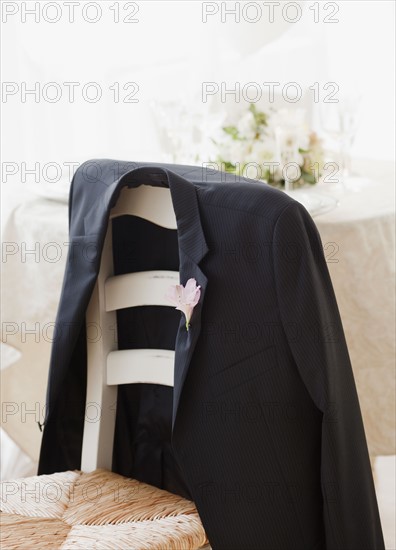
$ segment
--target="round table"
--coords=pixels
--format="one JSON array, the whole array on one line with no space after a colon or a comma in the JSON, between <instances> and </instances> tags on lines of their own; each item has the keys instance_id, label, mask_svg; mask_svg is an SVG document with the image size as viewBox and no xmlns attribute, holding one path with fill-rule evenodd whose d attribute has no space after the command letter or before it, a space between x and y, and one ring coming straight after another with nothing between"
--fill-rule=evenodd
<instances>
[{"instance_id":1,"label":"round table","mask_svg":"<svg viewBox=\"0 0 396 550\"><path fill-rule=\"evenodd\" d=\"M362 181L360 192L350 191L340 193L329 185L320 184L307 192L333 195L339 201L336 207L314 218L320 232L345 331L359 395L371 456L395 454L395 418L393 357L394 353L394 238L395 214L392 178L385 178L384 182ZM68 214L67 204L36 197L21 203L12 209L5 222L3 234L3 323L2 340L20 351L22 356L2 373L3 427L9 435L33 461L37 460L41 437L37 422L42 421L53 327L60 293L68 246L67 226Z\"/></svg>"}]
</instances>

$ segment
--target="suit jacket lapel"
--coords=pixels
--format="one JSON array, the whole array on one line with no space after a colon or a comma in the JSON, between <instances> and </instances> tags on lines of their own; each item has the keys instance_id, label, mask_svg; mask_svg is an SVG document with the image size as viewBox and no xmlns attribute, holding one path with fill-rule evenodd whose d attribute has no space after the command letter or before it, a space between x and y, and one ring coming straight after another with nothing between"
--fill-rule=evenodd
<instances>
[{"instance_id":1,"label":"suit jacket lapel","mask_svg":"<svg viewBox=\"0 0 396 550\"><path fill-rule=\"evenodd\" d=\"M174 426L183 387L196 344L198 340L201 330L201 315L208 281L207 278L198 265L193 262L181 252L180 261L180 280L183 285L190 278L195 278L198 284L201 288L201 293L200 300L195 307L191 318L189 330L186 330L184 314L181 318L177 335L175 349L174 393L173 396L173 408L172 427Z\"/></svg>"},{"instance_id":2,"label":"suit jacket lapel","mask_svg":"<svg viewBox=\"0 0 396 550\"><path fill-rule=\"evenodd\" d=\"M201 331L201 316L207 284L207 278L200 268L199 263L209 251L205 238L199 213L197 191L191 182L168 170L147 167L135 171L132 175L135 184L150 181L159 185L169 187L176 216L178 231L180 283L184 285L189 278L194 278L201 287L201 297L193 312L189 331L186 330L184 316L181 317L175 345L175 360L173 410L172 426L174 425L183 387L194 350Z\"/></svg>"}]
</instances>

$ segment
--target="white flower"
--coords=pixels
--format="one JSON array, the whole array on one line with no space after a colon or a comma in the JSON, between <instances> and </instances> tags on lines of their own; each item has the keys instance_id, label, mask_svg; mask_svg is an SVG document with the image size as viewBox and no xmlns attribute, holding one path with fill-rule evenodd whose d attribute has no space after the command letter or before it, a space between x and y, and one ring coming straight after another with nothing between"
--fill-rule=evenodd
<instances>
[{"instance_id":1,"label":"white flower","mask_svg":"<svg viewBox=\"0 0 396 550\"><path fill-rule=\"evenodd\" d=\"M299 151L301 149L307 150L309 146L309 135L299 129L289 129L291 128L284 129L277 128L276 134L276 138L278 149L278 155L280 154L282 164L291 163L291 162L296 163L301 166L304 162L304 158Z\"/></svg>"},{"instance_id":2,"label":"white flower","mask_svg":"<svg viewBox=\"0 0 396 550\"><path fill-rule=\"evenodd\" d=\"M251 111L247 111L238 121L236 126L241 137L249 140L254 139L256 130L255 127L255 120L253 115Z\"/></svg>"},{"instance_id":3,"label":"white flower","mask_svg":"<svg viewBox=\"0 0 396 550\"><path fill-rule=\"evenodd\" d=\"M233 164L238 163L241 165L245 162L245 158L249 153L251 145L248 141L234 141L232 146L231 146L229 151L230 153L230 160Z\"/></svg>"},{"instance_id":4,"label":"white flower","mask_svg":"<svg viewBox=\"0 0 396 550\"><path fill-rule=\"evenodd\" d=\"M229 162L233 164L241 164L245 161L246 155L248 155L250 148L250 142L246 141L233 140L230 138L221 143L219 147L219 154L222 160Z\"/></svg>"},{"instance_id":5,"label":"white flower","mask_svg":"<svg viewBox=\"0 0 396 550\"><path fill-rule=\"evenodd\" d=\"M250 162L263 163L267 161L272 161L274 158L276 150L276 145L274 141L270 138L266 138L265 140L255 140L252 144L248 153L245 157L245 162Z\"/></svg>"}]
</instances>

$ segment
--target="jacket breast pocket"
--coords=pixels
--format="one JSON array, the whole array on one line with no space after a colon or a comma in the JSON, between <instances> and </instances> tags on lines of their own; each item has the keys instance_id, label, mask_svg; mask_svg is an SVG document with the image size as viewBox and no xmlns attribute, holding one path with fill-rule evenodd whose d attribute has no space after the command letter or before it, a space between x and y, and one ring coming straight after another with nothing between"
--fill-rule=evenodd
<instances>
[{"instance_id":1,"label":"jacket breast pocket","mask_svg":"<svg viewBox=\"0 0 396 550\"><path fill-rule=\"evenodd\" d=\"M260 378L267 375L267 373L278 366L276 348L276 346L268 346L263 349L255 353L227 366L210 377L210 389L212 398L218 398L238 390L243 393L250 386L261 382Z\"/></svg>"}]
</instances>

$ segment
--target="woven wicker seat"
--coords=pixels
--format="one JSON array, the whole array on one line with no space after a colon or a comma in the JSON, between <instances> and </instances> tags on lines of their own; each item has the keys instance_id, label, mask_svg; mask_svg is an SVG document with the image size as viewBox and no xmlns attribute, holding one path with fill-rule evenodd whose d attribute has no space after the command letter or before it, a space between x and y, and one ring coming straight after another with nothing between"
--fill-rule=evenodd
<instances>
[{"instance_id":1,"label":"woven wicker seat","mask_svg":"<svg viewBox=\"0 0 396 550\"><path fill-rule=\"evenodd\" d=\"M176 495L105 470L96 470L90 473L70 471L1 482L1 546L2 550L23 549L134 549L166 549L183 550L201 548L206 542L206 536L194 503Z\"/></svg>"},{"instance_id":2,"label":"woven wicker seat","mask_svg":"<svg viewBox=\"0 0 396 550\"><path fill-rule=\"evenodd\" d=\"M200 548L208 542L194 503L174 494L111 472L115 424L114 405L117 400L117 384L150 383L173 386L173 367L174 351L145 349L120 350L116 348L112 327L116 326L116 309L153 304L168 306L163 294L170 282L178 282L178 272L165 271L134 273L113 277L112 228L110 219L103 249L99 273L86 315L88 325L102 327L102 338L87 341L87 403L95 403L102 412L97 422L89 422L85 417L81 464L82 471L70 471L1 482L1 550L22 549L78 549L187 550ZM136 189L124 189L109 218L127 214L136 215L168 228L178 229L169 190L142 186Z\"/></svg>"}]
</instances>

